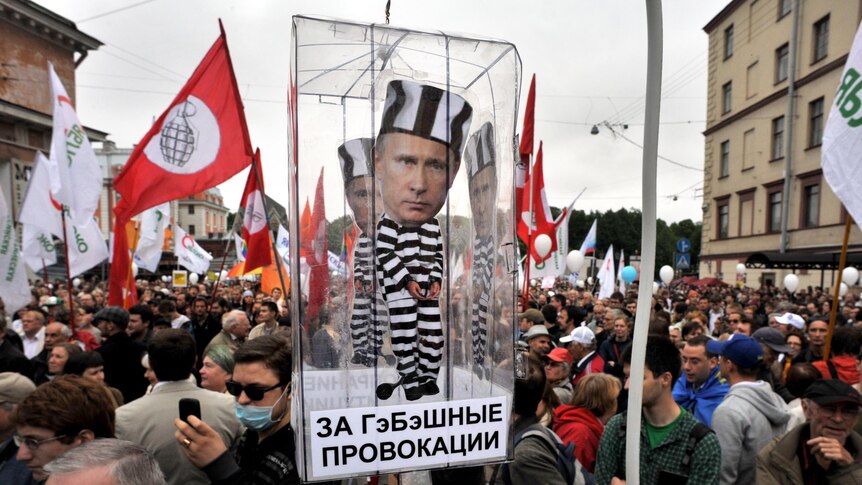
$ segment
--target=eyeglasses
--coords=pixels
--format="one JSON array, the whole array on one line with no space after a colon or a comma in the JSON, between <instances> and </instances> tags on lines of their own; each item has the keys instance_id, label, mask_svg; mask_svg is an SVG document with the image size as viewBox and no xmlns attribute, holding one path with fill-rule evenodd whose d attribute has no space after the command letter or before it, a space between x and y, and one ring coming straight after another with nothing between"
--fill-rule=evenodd
<instances>
[{"instance_id":1,"label":"eyeglasses","mask_svg":"<svg viewBox=\"0 0 862 485\"><path fill-rule=\"evenodd\" d=\"M739 319L729 319L728 322L731 323L741 323L741 320Z\"/></svg>"},{"instance_id":2,"label":"eyeglasses","mask_svg":"<svg viewBox=\"0 0 862 485\"><path fill-rule=\"evenodd\" d=\"M32 438L19 436L17 433L13 435L13 440L16 446L20 447L20 446L24 445L31 450L35 450L39 448L42 444L52 441L64 438L67 436L65 435L61 435L39 440Z\"/></svg>"},{"instance_id":3,"label":"eyeglasses","mask_svg":"<svg viewBox=\"0 0 862 485\"><path fill-rule=\"evenodd\" d=\"M279 387L285 386L286 385L280 382L268 388L263 388L252 386L246 386L234 381L228 381L225 383L228 393L236 397L238 397L244 392L249 399L253 401L258 401L264 398L265 393L270 391Z\"/></svg>"},{"instance_id":4,"label":"eyeglasses","mask_svg":"<svg viewBox=\"0 0 862 485\"><path fill-rule=\"evenodd\" d=\"M860 413L860 407L852 405L848 406L824 405L817 404L820 413L829 417L833 417L840 413L842 416L854 418Z\"/></svg>"},{"instance_id":5,"label":"eyeglasses","mask_svg":"<svg viewBox=\"0 0 862 485\"><path fill-rule=\"evenodd\" d=\"M548 361L550 362L546 362L545 365L547 367L562 367L566 365L564 362L558 362Z\"/></svg>"}]
</instances>

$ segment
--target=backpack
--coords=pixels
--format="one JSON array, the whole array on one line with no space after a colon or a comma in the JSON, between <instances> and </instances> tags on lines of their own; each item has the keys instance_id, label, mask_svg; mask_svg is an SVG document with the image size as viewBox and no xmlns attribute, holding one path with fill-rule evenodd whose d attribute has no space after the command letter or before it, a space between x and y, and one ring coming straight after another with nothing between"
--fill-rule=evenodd
<instances>
[{"instance_id":1,"label":"backpack","mask_svg":"<svg viewBox=\"0 0 862 485\"><path fill-rule=\"evenodd\" d=\"M514 447L523 439L530 437L537 439L548 447L550 451L556 455L556 465L565 482L572 485L596 485L593 475L584 468L581 463L576 460L574 453L575 447L574 443L564 443L552 430L540 425L533 425L516 434L514 438ZM502 478L506 485L512 485L508 464L504 464L502 468L503 472Z\"/></svg>"},{"instance_id":2,"label":"backpack","mask_svg":"<svg viewBox=\"0 0 862 485\"><path fill-rule=\"evenodd\" d=\"M698 420L690 431L686 445L684 457L681 463L683 470L683 474L687 476L690 470L692 457L695 449L699 441L704 437L710 433L715 433L712 429ZM623 412L620 425L618 432L618 436L621 440L625 439L627 423L627 414Z\"/></svg>"}]
</instances>

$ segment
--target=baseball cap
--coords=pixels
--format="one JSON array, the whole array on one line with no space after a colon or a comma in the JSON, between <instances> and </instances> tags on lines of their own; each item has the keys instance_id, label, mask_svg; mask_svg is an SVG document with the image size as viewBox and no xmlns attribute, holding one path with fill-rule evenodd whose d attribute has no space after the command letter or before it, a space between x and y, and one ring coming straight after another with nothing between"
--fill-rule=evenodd
<instances>
[{"instance_id":1,"label":"baseball cap","mask_svg":"<svg viewBox=\"0 0 862 485\"><path fill-rule=\"evenodd\" d=\"M13 372L0 373L0 402L4 402L17 404L24 400L30 393L36 389L35 384L28 378L20 374Z\"/></svg>"},{"instance_id":2,"label":"baseball cap","mask_svg":"<svg viewBox=\"0 0 862 485\"><path fill-rule=\"evenodd\" d=\"M843 381L836 379L818 379L807 388L802 398L811 400L820 405L826 405L842 403L848 403L862 406L862 395L851 386Z\"/></svg>"},{"instance_id":3,"label":"baseball cap","mask_svg":"<svg viewBox=\"0 0 862 485\"><path fill-rule=\"evenodd\" d=\"M796 328L800 330L804 329L805 322L803 318L796 314L787 312L780 316L776 317L776 321L780 324L787 325L791 325Z\"/></svg>"},{"instance_id":4,"label":"baseball cap","mask_svg":"<svg viewBox=\"0 0 862 485\"><path fill-rule=\"evenodd\" d=\"M586 326L576 327L569 335L563 336L558 340L562 343L566 343L573 342L585 345L589 345L595 343L595 337L593 332Z\"/></svg>"},{"instance_id":5,"label":"baseball cap","mask_svg":"<svg viewBox=\"0 0 862 485\"><path fill-rule=\"evenodd\" d=\"M534 338L541 336L550 336L548 331L546 327L542 324L538 325L534 325L525 333L524 338L528 342Z\"/></svg>"},{"instance_id":6,"label":"baseball cap","mask_svg":"<svg viewBox=\"0 0 862 485\"><path fill-rule=\"evenodd\" d=\"M719 355L726 358L741 368L750 369L756 368L762 361L763 355L763 349L758 341L748 336L741 334L733 334L727 341L714 341L710 340L706 344L707 351L715 355Z\"/></svg>"},{"instance_id":7,"label":"baseball cap","mask_svg":"<svg viewBox=\"0 0 862 485\"><path fill-rule=\"evenodd\" d=\"M784 335L779 331L771 327L764 327L759 329L752 334L752 337L759 342L768 346L774 351L782 353L786 353L790 351L790 347L786 344Z\"/></svg>"},{"instance_id":8,"label":"baseball cap","mask_svg":"<svg viewBox=\"0 0 862 485\"><path fill-rule=\"evenodd\" d=\"M100 310L94 315L93 320L97 322L102 320L114 323L114 324L123 329L125 329L128 325L129 319L129 315L128 311L121 307L117 306L109 306Z\"/></svg>"},{"instance_id":9,"label":"baseball cap","mask_svg":"<svg viewBox=\"0 0 862 485\"><path fill-rule=\"evenodd\" d=\"M529 308L524 312L518 314L518 320L525 318L535 324L544 323L544 317L541 311L533 308Z\"/></svg>"},{"instance_id":10,"label":"baseball cap","mask_svg":"<svg viewBox=\"0 0 862 485\"><path fill-rule=\"evenodd\" d=\"M547 358L555 362L565 362L571 366L573 362L573 357L566 349L558 347L552 350L547 356Z\"/></svg>"}]
</instances>

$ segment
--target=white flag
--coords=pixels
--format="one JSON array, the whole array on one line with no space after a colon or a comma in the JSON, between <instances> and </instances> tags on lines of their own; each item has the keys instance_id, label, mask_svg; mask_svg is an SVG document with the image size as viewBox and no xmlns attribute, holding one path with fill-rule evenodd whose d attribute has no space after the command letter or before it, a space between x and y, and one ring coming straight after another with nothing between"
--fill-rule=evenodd
<instances>
[{"instance_id":1,"label":"white flag","mask_svg":"<svg viewBox=\"0 0 862 485\"><path fill-rule=\"evenodd\" d=\"M13 218L6 204L5 196L0 189L0 297L4 301L7 312L11 314L30 303L32 298L23 259L18 244Z\"/></svg>"},{"instance_id":2,"label":"white flag","mask_svg":"<svg viewBox=\"0 0 862 485\"><path fill-rule=\"evenodd\" d=\"M65 90L51 63L49 63L53 109L53 123L52 144L50 157L57 162L59 178L59 187L54 192L54 198L60 203L67 206L70 210L73 223L83 226L92 218L98 206L102 185L102 175L100 167L90 143Z\"/></svg>"},{"instance_id":3,"label":"white flag","mask_svg":"<svg viewBox=\"0 0 862 485\"><path fill-rule=\"evenodd\" d=\"M289 233L283 226L279 224L277 234L276 249L278 253L286 264L290 264L289 258L290 254L289 241Z\"/></svg>"},{"instance_id":4,"label":"white flag","mask_svg":"<svg viewBox=\"0 0 862 485\"><path fill-rule=\"evenodd\" d=\"M237 258L237 262L243 262L246 260L247 248L246 242L244 240L239 234L234 233L235 246Z\"/></svg>"},{"instance_id":5,"label":"white flag","mask_svg":"<svg viewBox=\"0 0 862 485\"><path fill-rule=\"evenodd\" d=\"M138 267L152 272L156 272L162 255L162 249L164 245L165 232L170 220L170 202L145 210L140 216L141 220L140 236L134 256L134 260Z\"/></svg>"},{"instance_id":6,"label":"white flag","mask_svg":"<svg viewBox=\"0 0 862 485\"><path fill-rule=\"evenodd\" d=\"M179 264L194 273L206 273L208 269L213 256L207 252L190 236L178 225L174 224L175 253Z\"/></svg>"},{"instance_id":7,"label":"white flag","mask_svg":"<svg viewBox=\"0 0 862 485\"><path fill-rule=\"evenodd\" d=\"M332 252L333 251L328 251L328 267L330 271L336 272L342 275L346 275L348 271L347 272L347 267L346 262L342 261L339 256Z\"/></svg>"},{"instance_id":8,"label":"white flag","mask_svg":"<svg viewBox=\"0 0 862 485\"><path fill-rule=\"evenodd\" d=\"M44 233L53 234L59 238L63 237L61 214L61 206L51 197L52 179L56 178L57 168L55 162L44 157L43 153L37 152L33 165L25 194L23 198L19 216L19 222L39 228Z\"/></svg>"},{"instance_id":9,"label":"white flag","mask_svg":"<svg viewBox=\"0 0 862 485\"><path fill-rule=\"evenodd\" d=\"M57 260L56 253L56 248L54 244L52 235L35 226L28 224L22 224L22 252L25 262L35 274L43 271L44 267L56 264Z\"/></svg>"},{"instance_id":10,"label":"white flag","mask_svg":"<svg viewBox=\"0 0 862 485\"><path fill-rule=\"evenodd\" d=\"M529 258L531 265L531 277L541 278L563 276L567 271L567 256L569 251L568 240L569 230L568 232L569 219L571 215L574 201L564 213L558 216L564 220L556 226L555 236L557 240L557 250L551 253L545 261L537 264L533 258Z\"/></svg>"},{"instance_id":11,"label":"white flag","mask_svg":"<svg viewBox=\"0 0 862 485\"><path fill-rule=\"evenodd\" d=\"M615 272L613 258L613 245L610 245L601 267L596 276L601 281L601 285L598 297L601 299L608 298L613 294L614 290Z\"/></svg>"},{"instance_id":12,"label":"white flag","mask_svg":"<svg viewBox=\"0 0 862 485\"><path fill-rule=\"evenodd\" d=\"M831 188L858 225L862 224L862 193L859 189L862 179L862 108L862 99L859 95L862 87L862 25L857 32L844 69L838 89L827 120L822 142L822 166L823 174Z\"/></svg>"},{"instance_id":13,"label":"white flag","mask_svg":"<svg viewBox=\"0 0 862 485\"><path fill-rule=\"evenodd\" d=\"M625 282L622 277L622 272L624 265L624 251L621 249L617 271L617 278L619 286L619 291L625 294L626 290L626 286Z\"/></svg>"},{"instance_id":14,"label":"white flag","mask_svg":"<svg viewBox=\"0 0 862 485\"><path fill-rule=\"evenodd\" d=\"M82 225L67 224L68 235L67 233L70 277L74 277L83 273L107 259L109 255L106 241L95 219L91 217L87 223Z\"/></svg>"}]
</instances>

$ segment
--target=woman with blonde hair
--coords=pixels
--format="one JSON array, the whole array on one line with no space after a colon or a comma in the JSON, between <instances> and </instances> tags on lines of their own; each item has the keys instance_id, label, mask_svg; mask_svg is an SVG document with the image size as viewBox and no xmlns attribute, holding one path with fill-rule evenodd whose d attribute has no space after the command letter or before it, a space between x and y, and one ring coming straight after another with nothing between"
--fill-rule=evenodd
<instances>
[{"instance_id":1,"label":"woman with blonde hair","mask_svg":"<svg viewBox=\"0 0 862 485\"><path fill-rule=\"evenodd\" d=\"M575 388L571 405L562 405L556 409L553 424L553 430L565 443L574 442L576 459L590 472L594 472L598 445L606 423L617 412L617 398L621 390L620 380L608 374L590 374L582 379Z\"/></svg>"}]
</instances>

